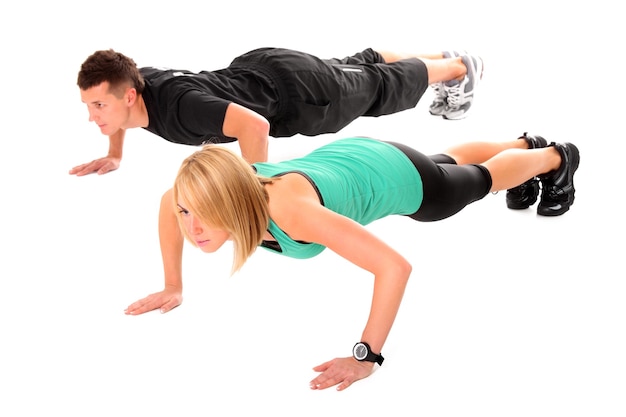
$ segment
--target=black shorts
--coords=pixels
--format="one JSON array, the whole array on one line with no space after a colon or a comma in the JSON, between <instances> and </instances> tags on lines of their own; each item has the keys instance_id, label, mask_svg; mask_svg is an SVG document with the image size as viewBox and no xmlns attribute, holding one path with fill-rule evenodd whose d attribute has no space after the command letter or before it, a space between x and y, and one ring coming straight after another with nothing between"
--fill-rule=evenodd
<instances>
[{"instance_id":1,"label":"black shorts","mask_svg":"<svg viewBox=\"0 0 626 417\"><path fill-rule=\"evenodd\" d=\"M371 49L340 59L321 59L309 54L288 49L270 48L261 48L243 55L234 60L231 67L241 66L254 67L272 77L276 83L282 97L277 114L270 122L271 126L270 135L276 137L284 137L299 134L310 136L337 132L360 116L374 117L399 112L407 109L414 108L428 87L428 75L426 65L418 59L409 59L387 64L379 53Z\"/></svg>"},{"instance_id":2,"label":"black shorts","mask_svg":"<svg viewBox=\"0 0 626 417\"><path fill-rule=\"evenodd\" d=\"M467 205L482 198L490 192L492 185L491 173L483 166L475 164L459 165L450 157L443 154L427 156L406 145L393 142L388 142L403 152L412 162L421 176L423 185L423 202L417 211L408 216L416 220L426 222L440 220L452 216L461 210Z\"/></svg>"}]
</instances>

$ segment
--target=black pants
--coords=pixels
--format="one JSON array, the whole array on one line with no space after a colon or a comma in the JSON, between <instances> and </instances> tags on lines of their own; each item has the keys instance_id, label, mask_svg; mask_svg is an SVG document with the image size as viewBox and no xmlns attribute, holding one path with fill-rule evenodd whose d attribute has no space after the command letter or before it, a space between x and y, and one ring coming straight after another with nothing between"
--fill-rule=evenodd
<instances>
[{"instance_id":1,"label":"black pants","mask_svg":"<svg viewBox=\"0 0 626 417\"><path fill-rule=\"evenodd\" d=\"M451 157L442 154L427 156L404 144L388 142L402 151L411 160L421 176L423 185L423 201L419 209L408 217L425 222L440 220L451 216L458 212L467 205L484 197L491 190L492 180L490 173L484 166L471 164L459 166Z\"/></svg>"},{"instance_id":2,"label":"black pants","mask_svg":"<svg viewBox=\"0 0 626 417\"><path fill-rule=\"evenodd\" d=\"M414 108L428 87L428 74L425 64L417 59L409 59L391 63L385 63L381 55L372 49L367 49L354 55L343 58L321 59L306 53L280 48L261 48L238 57L231 65L242 67L253 67L273 78L281 95L278 114L270 121L271 126L270 135L274 137L285 137L300 134L311 136L337 132L360 116L375 117Z\"/></svg>"}]
</instances>

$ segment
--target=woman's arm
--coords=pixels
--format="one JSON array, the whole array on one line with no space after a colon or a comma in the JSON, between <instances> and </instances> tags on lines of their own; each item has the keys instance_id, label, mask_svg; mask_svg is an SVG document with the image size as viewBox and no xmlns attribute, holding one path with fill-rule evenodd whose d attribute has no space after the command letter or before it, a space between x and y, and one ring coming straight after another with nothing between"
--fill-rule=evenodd
<instances>
[{"instance_id":1,"label":"woman's arm","mask_svg":"<svg viewBox=\"0 0 626 417\"><path fill-rule=\"evenodd\" d=\"M297 210L282 227L292 238L322 244L354 264L372 273L375 279L370 314L362 334L361 341L367 342L374 353L380 353L396 317L412 267L400 254L355 221L335 213L312 201L310 203L298 204ZM322 373L310 383L312 389L322 389L339 384L337 389L341 390L346 388L355 381L370 375L374 363L357 362L353 357L332 360L314 369Z\"/></svg>"},{"instance_id":2,"label":"woman's arm","mask_svg":"<svg viewBox=\"0 0 626 417\"><path fill-rule=\"evenodd\" d=\"M159 215L159 235L162 258L164 269L165 283L164 290L150 295L130 305L125 311L126 314L135 315L158 309L163 313L167 312L176 307L182 303L182 262L184 239L177 222L175 207L173 199L173 190L166 191L161 200Z\"/></svg>"}]
</instances>

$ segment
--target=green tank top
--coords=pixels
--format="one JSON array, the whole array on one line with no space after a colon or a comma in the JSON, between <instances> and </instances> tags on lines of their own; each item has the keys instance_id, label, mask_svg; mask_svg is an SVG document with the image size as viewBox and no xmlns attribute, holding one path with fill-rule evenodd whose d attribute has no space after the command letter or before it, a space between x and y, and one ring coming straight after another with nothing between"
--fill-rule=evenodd
<instances>
[{"instance_id":1,"label":"green tank top","mask_svg":"<svg viewBox=\"0 0 626 417\"><path fill-rule=\"evenodd\" d=\"M374 139L357 137L338 140L321 147L303 157L276 163L257 163L253 164L258 174L267 177L274 177L296 172L306 177L316 189L322 203L326 208L352 219L363 225L392 214L407 215L416 212L421 204L423 196L421 178L416 168L406 155L393 145ZM264 248L290 257L303 259L314 257L323 251L325 247L316 243L296 241L292 239L285 233L270 219L268 230L278 243L265 241L260 245Z\"/></svg>"}]
</instances>

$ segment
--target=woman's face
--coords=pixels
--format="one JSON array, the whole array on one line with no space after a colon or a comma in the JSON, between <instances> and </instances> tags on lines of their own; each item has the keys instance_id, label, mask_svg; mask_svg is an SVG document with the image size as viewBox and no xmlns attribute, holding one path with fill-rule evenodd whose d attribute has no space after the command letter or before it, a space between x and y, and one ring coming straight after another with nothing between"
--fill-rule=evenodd
<instances>
[{"instance_id":1,"label":"woman's face","mask_svg":"<svg viewBox=\"0 0 626 417\"><path fill-rule=\"evenodd\" d=\"M208 253L212 253L216 251L227 241L231 239L231 234L227 231L204 224L192 213L185 208L184 201L177 204L183 223L188 235L203 252Z\"/></svg>"}]
</instances>

